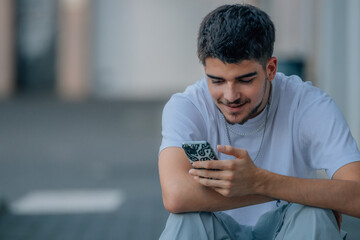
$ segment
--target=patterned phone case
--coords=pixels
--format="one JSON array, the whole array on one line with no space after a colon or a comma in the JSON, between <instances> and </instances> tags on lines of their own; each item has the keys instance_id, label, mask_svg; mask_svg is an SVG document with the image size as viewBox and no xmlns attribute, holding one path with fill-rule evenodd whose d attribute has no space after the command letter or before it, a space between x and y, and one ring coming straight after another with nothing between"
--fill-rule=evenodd
<instances>
[{"instance_id":1,"label":"patterned phone case","mask_svg":"<svg viewBox=\"0 0 360 240\"><path fill-rule=\"evenodd\" d=\"M182 144L182 147L184 150L191 163L195 161L215 160L217 160L217 158L211 146L208 142L204 141L187 141Z\"/></svg>"}]
</instances>

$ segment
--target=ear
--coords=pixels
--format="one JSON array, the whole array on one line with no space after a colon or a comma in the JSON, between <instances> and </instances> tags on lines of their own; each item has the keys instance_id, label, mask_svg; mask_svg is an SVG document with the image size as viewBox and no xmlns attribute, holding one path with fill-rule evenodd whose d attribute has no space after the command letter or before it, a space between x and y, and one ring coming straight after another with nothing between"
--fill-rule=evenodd
<instances>
[{"instance_id":1,"label":"ear","mask_svg":"<svg viewBox=\"0 0 360 240\"><path fill-rule=\"evenodd\" d=\"M267 63L266 68L266 72L268 81L270 81L271 82L275 77L277 70L277 58L275 57L271 57Z\"/></svg>"}]
</instances>

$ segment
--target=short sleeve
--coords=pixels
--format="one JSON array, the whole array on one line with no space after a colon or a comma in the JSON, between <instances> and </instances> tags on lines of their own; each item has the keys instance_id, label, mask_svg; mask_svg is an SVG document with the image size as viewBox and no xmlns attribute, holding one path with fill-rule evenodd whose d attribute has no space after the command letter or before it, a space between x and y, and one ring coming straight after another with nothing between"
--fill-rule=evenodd
<instances>
[{"instance_id":1,"label":"short sleeve","mask_svg":"<svg viewBox=\"0 0 360 240\"><path fill-rule=\"evenodd\" d=\"M308 164L315 169L325 169L330 179L338 169L347 164L356 161L360 161L360 154L356 142L351 134L349 127L345 119L333 100L325 93L314 87L308 87L309 93L305 94L305 100L299 102L299 111L297 112L299 121L298 123L299 129L299 139L302 151Z\"/></svg>"},{"instance_id":2,"label":"short sleeve","mask_svg":"<svg viewBox=\"0 0 360 240\"><path fill-rule=\"evenodd\" d=\"M199 140L206 139L206 125L204 119L199 110L188 98L175 94L171 98L165 106L163 110L162 117L162 141L159 152L168 147L181 147L182 143L185 141Z\"/></svg>"}]
</instances>

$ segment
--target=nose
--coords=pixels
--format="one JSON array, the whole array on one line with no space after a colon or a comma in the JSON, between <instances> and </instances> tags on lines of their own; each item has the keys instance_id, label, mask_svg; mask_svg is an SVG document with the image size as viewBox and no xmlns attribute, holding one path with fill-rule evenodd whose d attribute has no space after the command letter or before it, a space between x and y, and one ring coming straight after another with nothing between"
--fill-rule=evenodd
<instances>
[{"instance_id":1,"label":"nose","mask_svg":"<svg viewBox=\"0 0 360 240\"><path fill-rule=\"evenodd\" d=\"M228 83L225 90L224 95L224 97L227 101L232 102L237 101L235 100L240 99L240 95L235 86L233 83Z\"/></svg>"}]
</instances>

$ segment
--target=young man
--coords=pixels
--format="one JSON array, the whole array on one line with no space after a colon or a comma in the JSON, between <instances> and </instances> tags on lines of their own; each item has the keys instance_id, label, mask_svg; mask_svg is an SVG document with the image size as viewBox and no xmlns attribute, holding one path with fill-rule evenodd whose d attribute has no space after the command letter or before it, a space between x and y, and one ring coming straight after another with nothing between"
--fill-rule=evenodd
<instances>
[{"instance_id":1,"label":"young man","mask_svg":"<svg viewBox=\"0 0 360 240\"><path fill-rule=\"evenodd\" d=\"M266 13L250 5L226 5L216 9L205 17L200 27L198 39L198 56L204 67L205 77L187 88L184 92L173 95L165 107L163 113L163 136L159 158L159 170L164 204L170 215L161 239L342 239L344 233L340 232L342 213L360 218L360 153L343 116L329 96L320 90L294 76L289 77L277 72L277 59L272 56L275 33L273 24ZM205 140L215 147L220 160L200 161L191 165L181 147L182 142L190 140ZM316 179L316 172L325 168L330 180Z\"/></svg>"}]
</instances>

